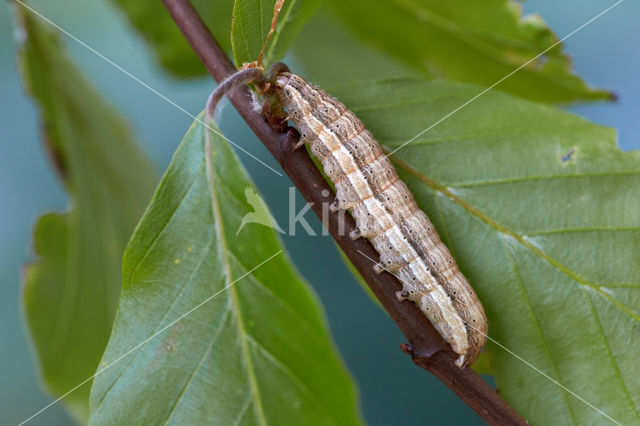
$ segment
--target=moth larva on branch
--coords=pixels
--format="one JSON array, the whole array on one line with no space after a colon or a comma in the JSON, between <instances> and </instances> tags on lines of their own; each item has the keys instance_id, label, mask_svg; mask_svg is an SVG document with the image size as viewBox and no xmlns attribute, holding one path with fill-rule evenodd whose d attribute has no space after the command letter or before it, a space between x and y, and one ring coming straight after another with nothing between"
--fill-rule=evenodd
<instances>
[{"instance_id":1,"label":"moth larva on branch","mask_svg":"<svg viewBox=\"0 0 640 426\"><path fill-rule=\"evenodd\" d=\"M407 187L399 178L393 166L372 134L364 128L363 123L339 101L297 75L290 73L284 64L275 64L269 74L269 92L274 95L280 107L286 111L286 116L295 123L301 136L299 145L308 144L311 152L323 165L324 171L336 187L336 199L331 209L348 209L356 220L357 230L350 236L368 238L380 255L380 263L375 266L377 272L387 270L395 274L404 286L398 298L414 301L458 356L456 364L461 367L474 362L486 340L487 322L482 305L425 213L419 208Z\"/></svg>"}]
</instances>

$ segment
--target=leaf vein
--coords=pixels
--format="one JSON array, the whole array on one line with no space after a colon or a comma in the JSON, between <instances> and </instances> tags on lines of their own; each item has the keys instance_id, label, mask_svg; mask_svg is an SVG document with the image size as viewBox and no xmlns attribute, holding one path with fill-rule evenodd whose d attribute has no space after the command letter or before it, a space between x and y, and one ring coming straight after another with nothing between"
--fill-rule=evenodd
<instances>
[{"instance_id":1,"label":"leaf vein","mask_svg":"<svg viewBox=\"0 0 640 426\"><path fill-rule=\"evenodd\" d=\"M199 370L210 353L222 332L227 321L230 318L231 308L229 303L224 312L219 325L214 333L210 342L199 361L194 367L179 395L177 396L173 406L168 414L167 418L163 423L167 425L175 412L180 402L194 379L196 374Z\"/></svg>"},{"instance_id":2,"label":"leaf vein","mask_svg":"<svg viewBox=\"0 0 640 426\"><path fill-rule=\"evenodd\" d=\"M240 411L239 411L237 419L234 421L233 425L236 426L240 425L244 416L246 413L251 403L251 391L249 391L242 406Z\"/></svg>"},{"instance_id":3,"label":"leaf vein","mask_svg":"<svg viewBox=\"0 0 640 426\"><path fill-rule=\"evenodd\" d=\"M398 165L436 191L441 193L445 196L453 201L478 219L497 231L509 236L549 263L576 282L592 289L603 296L619 309L640 323L640 317L634 313L626 306L613 297L607 294L595 284L582 277L530 242L523 236L505 226L470 204L441 184L421 173L406 163L394 156L393 159Z\"/></svg>"},{"instance_id":4,"label":"leaf vein","mask_svg":"<svg viewBox=\"0 0 640 426\"><path fill-rule=\"evenodd\" d=\"M328 407L305 385L303 380L300 378L261 343L256 338L250 334L246 335L250 342L254 344L254 346L262 352L266 359L289 376L293 380L297 387L305 393L311 401L315 401L315 405L328 413L333 417L334 415L332 410ZM342 424L338 419L334 418L337 422L336 424Z\"/></svg>"},{"instance_id":5,"label":"leaf vein","mask_svg":"<svg viewBox=\"0 0 640 426\"><path fill-rule=\"evenodd\" d=\"M213 233L209 240L207 248L204 252L190 276L182 283L182 288L165 312L163 316L152 331L150 335L154 335L156 333L162 328L162 324L166 321L168 317L188 286L192 281L196 274L200 269L205 260L208 256L213 242ZM105 391L98 402L95 409L92 411L97 411L100 407L107 396L128 370L142 353L142 351L138 350L135 355L113 380L113 381Z\"/></svg>"},{"instance_id":6,"label":"leaf vein","mask_svg":"<svg viewBox=\"0 0 640 426\"><path fill-rule=\"evenodd\" d=\"M557 379L558 383L563 383L556 364L551 353L547 342L537 317L536 316L522 279L514 259L502 237L501 239L507 259L508 259L517 282L524 302L528 310L534 326L542 342L543 349L551 364L552 369ZM574 411L569 401L567 393L561 388L559 388L574 424L578 425L579 423L576 419Z\"/></svg>"},{"instance_id":7,"label":"leaf vein","mask_svg":"<svg viewBox=\"0 0 640 426\"><path fill-rule=\"evenodd\" d=\"M281 296L275 292L261 281L257 279L253 274L247 277L251 283L252 282L262 289L266 290L273 298L274 300L282 306L294 316L301 321L296 324L303 324L305 329L310 333L315 335L318 337L323 337L320 333L318 329L312 325L306 317L302 316L302 314L287 302ZM244 268L246 267L237 259L237 257L231 254L234 260Z\"/></svg>"},{"instance_id":8,"label":"leaf vein","mask_svg":"<svg viewBox=\"0 0 640 426\"><path fill-rule=\"evenodd\" d=\"M195 185L195 183L198 179L199 173L195 173L193 178L190 182L183 196L178 203L173 211L170 216L165 223L163 223L159 231L157 232L149 246L146 248L140 259L135 266L131 268L132 270L128 277L127 276L127 281L130 282L140 266L146 258L151 250L155 245L160 237L165 231L169 225L173 220L176 216L177 212L188 197L192 190ZM200 166L200 171L204 163L203 161Z\"/></svg>"},{"instance_id":9,"label":"leaf vein","mask_svg":"<svg viewBox=\"0 0 640 426\"><path fill-rule=\"evenodd\" d=\"M449 185L449 186L457 188L466 188L484 186L500 185L514 183L518 183L522 182L560 179L569 179L573 178L577 179L599 177L631 176L640 175L640 170L631 170L629 171L598 173L582 174L561 174L551 175L529 176L525 176L503 179L490 180L486 181L466 182L457 183Z\"/></svg>"},{"instance_id":10,"label":"leaf vein","mask_svg":"<svg viewBox=\"0 0 640 426\"><path fill-rule=\"evenodd\" d=\"M595 226L597 227L571 228L555 229L543 230L531 232L527 232L527 236L531 237L568 233L577 233L600 232L631 232L640 231L640 226L634 227L601 227Z\"/></svg>"},{"instance_id":11,"label":"leaf vein","mask_svg":"<svg viewBox=\"0 0 640 426\"><path fill-rule=\"evenodd\" d=\"M589 294L583 289L582 291L586 302L594 317L595 322L607 351L608 356L610 360L616 376L619 380L622 386L623 392L628 399L633 410L637 418L640 419L640 415L628 389L628 388L619 368L619 366L612 352L610 344L603 329L601 321Z\"/></svg>"}]
</instances>

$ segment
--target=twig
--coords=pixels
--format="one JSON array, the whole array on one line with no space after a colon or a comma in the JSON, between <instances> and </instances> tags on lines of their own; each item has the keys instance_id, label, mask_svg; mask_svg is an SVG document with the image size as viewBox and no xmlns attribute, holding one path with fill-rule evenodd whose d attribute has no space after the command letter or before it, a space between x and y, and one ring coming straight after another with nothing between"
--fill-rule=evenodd
<instances>
[{"instance_id":1,"label":"twig","mask_svg":"<svg viewBox=\"0 0 640 426\"><path fill-rule=\"evenodd\" d=\"M508 425L526 425L525 421L477 374L469 367L460 370L454 363L456 356L415 304L407 302L398 302L394 293L403 287L393 275L385 272L376 276L369 258L378 259L378 254L367 239L352 240L348 235L356 226L349 214L343 220L343 227L339 233L340 213L330 213L326 226L334 239L358 271L389 314L411 343L402 345L402 349L411 355L414 363L435 375L486 421L491 424ZM322 204L333 201L330 187L305 150L292 150L293 145L298 141L298 134L292 130L280 134L271 128L264 118L252 108L247 86L236 89L230 96L230 100L240 114L279 163L318 216L322 218ZM236 69L195 10L189 0L163 0L164 4L198 56L216 81L221 82L234 73ZM323 194L331 194L325 198Z\"/></svg>"}]
</instances>

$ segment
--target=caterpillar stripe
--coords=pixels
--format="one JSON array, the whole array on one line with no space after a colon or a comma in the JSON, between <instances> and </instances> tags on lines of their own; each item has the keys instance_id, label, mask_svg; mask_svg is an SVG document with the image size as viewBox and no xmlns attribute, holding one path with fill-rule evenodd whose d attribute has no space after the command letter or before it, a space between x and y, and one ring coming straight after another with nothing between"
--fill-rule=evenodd
<instances>
[{"instance_id":1,"label":"caterpillar stripe","mask_svg":"<svg viewBox=\"0 0 640 426\"><path fill-rule=\"evenodd\" d=\"M308 144L312 153L322 163L325 173L336 186L336 199L331 209L349 209L356 222L357 230L351 237L367 237L380 255L380 263L375 266L377 272L387 269L399 278L403 286L400 298L414 301L458 356L456 363L460 367L474 362L485 343L487 328L487 322L482 305L425 213L418 207L412 195L371 133L367 131L361 121L339 101L295 74L280 71L273 78L275 95L299 130L301 137L299 145Z\"/></svg>"}]
</instances>

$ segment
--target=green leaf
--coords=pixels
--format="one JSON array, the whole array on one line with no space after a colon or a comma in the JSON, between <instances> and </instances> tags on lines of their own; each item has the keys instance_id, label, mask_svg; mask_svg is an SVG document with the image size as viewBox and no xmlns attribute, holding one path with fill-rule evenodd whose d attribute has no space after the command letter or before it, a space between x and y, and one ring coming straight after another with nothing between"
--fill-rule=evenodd
<instances>
[{"instance_id":1,"label":"green leaf","mask_svg":"<svg viewBox=\"0 0 640 426\"><path fill-rule=\"evenodd\" d=\"M487 87L497 82L556 43L557 39L538 15L521 18L520 6L509 0L454 0L445 2L438 0L401 0L376 2L374 7L369 0L328 0L329 8L360 38L429 77L433 75L444 78L475 83ZM497 89L529 99L545 102L565 102L608 99L612 96L609 92L588 87L580 78L572 74L570 60L558 45L498 85Z\"/></svg>"},{"instance_id":2,"label":"green leaf","mask_svg":"<svg viewBox=\"0 0 640 426\"><path fill-rule=\"evenodd\" d=\"M498 345L496 341L622 424L640 423L640 377L637 373L640 332L640 152L622 153L615 145L615 130L592 124L566 112L490 91L392 154L392 160L423 210L427 212L481 299L488 317L491 340L486 347L501 395L533 424L608 424L608 419ZM355 84L332 91L361 118L389 153L482 91L478 87L441 81L391 80Z\"/></svg>"},{"instance_id":3,"label":"green leaf","mask_svg":"<svg viewBox=\"0 0 640 426\"><path fill-rule=\"evenodd\" d=\"M234 57L238 66L256 59L269 31L275 0L264 1L248 0L221 0L215 1L193 0L193 4L225 52L231 52L232 41L234 48ZM206 70L164 7L159 3L137 0L113 0L125 13L134 26L140 31L152 48L160 64L168 71L179 77L195 77L207 74ZM284 57L304 23L313 13L320 0L286 0L276 29L265 51L264 61L267 66ZM233 34L231 31L233 20Z\"/></svg>"},{"instance_id":4,"label":"green leaf","mask_svg":"<svg viewBox=\"0 0 640 426\"><path fill-rule=\"evenodd\" d=\"M197 56L161 2L154 2L142 0L113 0L123 11L132 23L145 38L152 48L159 62L166 70L179 77L195 77L207 75L206 70ZM193 0L192 3L216 38L221 47L228 53L231 49L230 30L233 5L233 0L219 0L213 1Z\"/></svg>"},{"instance_id":5,"label":"green leaf","mask_svg":"<svg viewBox=\"0 0 640 426\"><path fill-rule=\"evenodd\" d=\"M252 182L225 141L214 135L211 149L205 146L203 126L196 124L187 132L130 243L123 259L124 285L113 333L101 365L105 370L97 376L92 391L92 424L296 424L359 424L355 392L350 379L335 351L318 301L287 259L276 233L266 226L250 222L238 232L244 217L255 209L245 199L245 189Z\"/></svg>"},{"instance_id":6,"label":"green leaf","mask_svg":"<svg viewBox=\"0 0 640 426\"><path fill-rule=\"evenodd\" d=\"M345 82L394 77L422 77L421 73L410 68L385 52L358 39L349 32L342 23L328 13L325 6L320 8L305 25L297 36L292 48L293 56L293 63L298 66L298 73L303 74L311 81L323 87L332 87Z\"/></svg>"},{"instance_id":7,"label":"green leaf","mask_svg":"<svg viewBox=\"0 0 640 426\"><path fill-rule=\"evenodd\" d=\"M120 264L125 245L151 194L156 177L149 162L139 150L126 120L96 92L70 60L57 36L31 13L17 5L16 10L26 37L19 58L26 87L39 104L46 146L69 194L71 210L64 214L46 214L39 219L34 232L34 249L39 258L25 268L23 302L27 327L36 351L43 382L49 392L56 397L65 393L93 374L105 348L111 330L120 289ZM87 419L90 384L86 384L62 400L79 422Z\"/></svg>"},{"instance_id":8,"label":"green leaf","mask_svg":"<svg viewBox=\"0 0 640 426\"><path fill-rule=\"evenodd\" d=\"M233 9L233 23L231 33L231 38L235 62L237 66L257 60L259 54L267 38L271 25L275 0L236 0ZM275 30L265 49L263 62L266 67L283 58L294 41L298 33L306 21L313 13L319 4L319 0L286 0L280 12Z\"/></svg>"}]
</instances>

